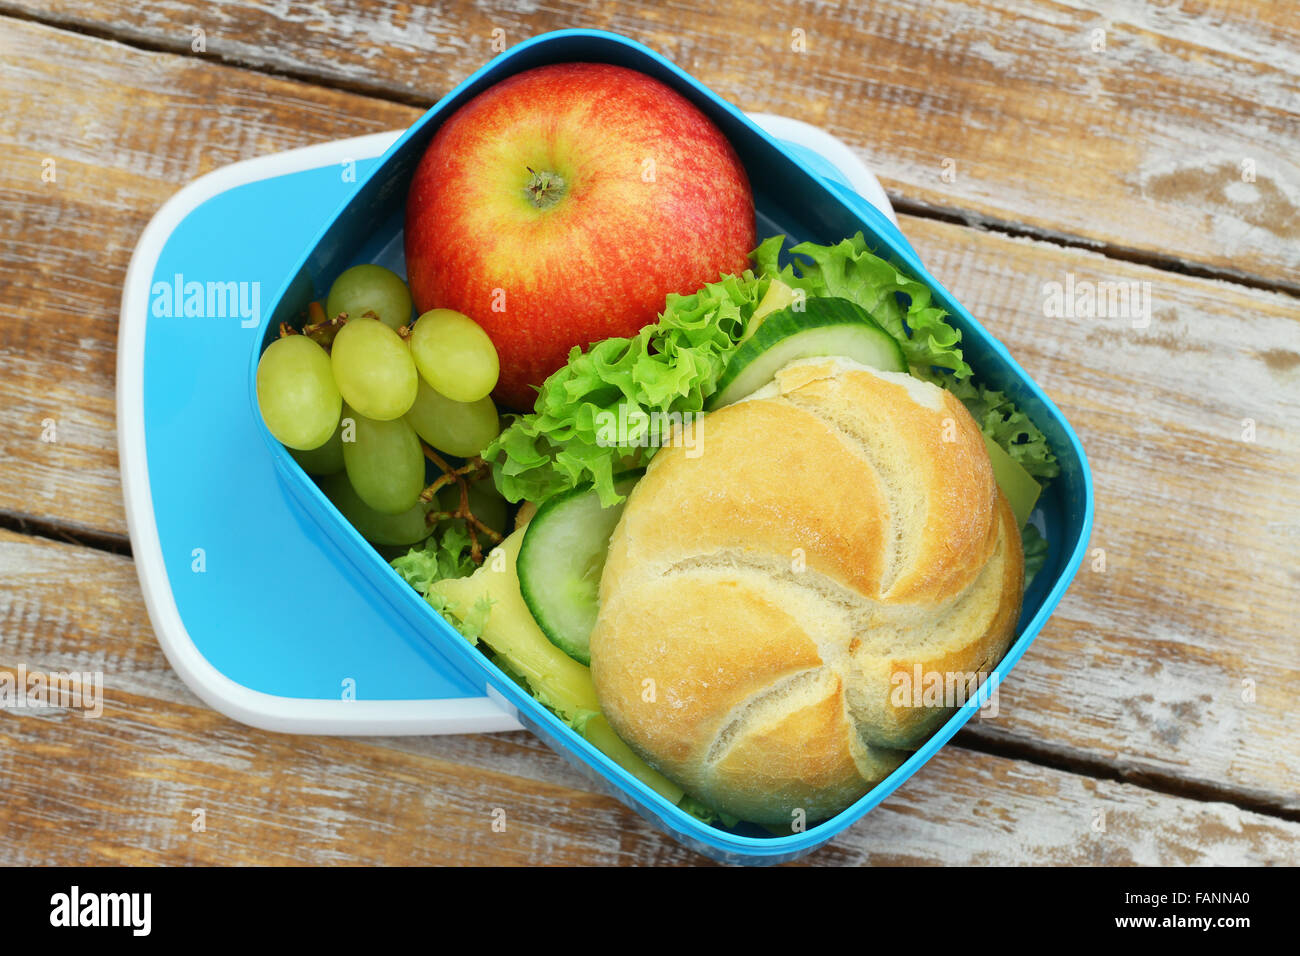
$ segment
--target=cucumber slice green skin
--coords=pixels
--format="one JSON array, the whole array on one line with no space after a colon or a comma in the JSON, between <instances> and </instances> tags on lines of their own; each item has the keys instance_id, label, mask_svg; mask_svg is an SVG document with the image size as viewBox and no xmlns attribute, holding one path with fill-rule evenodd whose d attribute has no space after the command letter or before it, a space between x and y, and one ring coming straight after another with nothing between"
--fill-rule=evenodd
<instances>
[{"instance_id":1,"label":"cucumber slice green skin","mask_svg":"<svg viewBox=\"0 0 1300 956\"><path fill-rule=\"evenodd\" d=\"M544 502L528 524L517 563L521 594L530 612L550 641L584 666L590 664L590 637L598 611L598 590L609 541L626 502L602 509L597 493L589 485L552 496ZM642 469L615 476L615 489L624 496L644 473Z\"/></svg>"},{"instance_id":2,"label":"cucumber slice green skin","mask_svg":"<svg viewBox=\"0 0 1300 956\"><path fill-rule=\"evenodd\" d=\"M909 372L901 345L856 304L843 298L825 297L807 300L805 312L797 313L790 307L759 316L762 306L754 313L762 322L753 327L752 336L741 340L707 405L710 410L733 403L768 383L783 366L799 359L833 355L846 357L871 367L898 372ZM985 435L985 440L997 483L1010 503L1021 528L1026 523L1042 488L1008 453Z\"/></svg>"},{"instance_id":3,"label":"cucumber slice green skin","mask_svg":"<svg viewBox=\"0 0 1300 956\"><path fill-rule=\"evenodd\" d=\"M782 367L800 359L824 356L843 356L867 366L887 371L908 372L908 367L900 344L855 303L841 298L821 297L807 300L802 311L795 311L793 306L768 315L752 336L741 343L733 354L707 407L711 410L735 402L771 381Z\"/></svg>"}]
</instances>

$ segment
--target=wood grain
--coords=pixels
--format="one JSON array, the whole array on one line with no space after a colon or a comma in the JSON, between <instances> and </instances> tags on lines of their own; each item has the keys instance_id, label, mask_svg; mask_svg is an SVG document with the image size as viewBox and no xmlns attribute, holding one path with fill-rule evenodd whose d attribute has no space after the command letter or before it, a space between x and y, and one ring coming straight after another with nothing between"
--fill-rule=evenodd
<instances>
[{"instance_id":1,"label":"wood grain","mask_svg":"<svg viewBox=\"0 0 1300 956\"><path fill-rule=\"evenodd\" d=\"M74 709L0 710L0 865L65 864L685 864L706 861L662 836L611 798L590 792L578 773L527 733L415 738L331 738L280 735L249 729L207 709L184 688L152 640L130 559L0 531L0 567L8 586L0 595L0 670L103 670L103 715L90 719ZM865 819L808 860L820 864L1020 864L1299 863L1300 825L1219 803L1194 801L951 746Z\"/></svg>"},{"instance_id":2,"label":"wood grain","mask_svg":"<svg viewBox=\"0 0 1300 956\"><path fill-rule=\"evenodd\" d=\"M151 217L176 190L199 175L235 161L300 146L409 125L419 112L407 107L166 54L139 52L116 44L18 21L0 19L0 46L6 107L0 114L0 350L2 409L0 413L0 510L120 535L126 534L116 455L114 386L118 315L124 277L136 240ZM42 181L43 162L54 160L55 182Z\"/></svg>"},{"instance_id":3,"label":"wood grain","mask_svg":"<svg viewBox=\"0 0 1300 956\"><path fill-rule=\"evenodd\" d=\"M1084 567L1050 623L1003 689L1001 717L979 723L979 734L1069 753L1090 752L1126 772L1175 777L1213 787L1219 781L1280 809L1300 810L1300 757L1288 716L1300 687L1295 601L1300 575L1300 523L1295 506L1300 487L1300 310L1291 298L1124 264L1094 254L1002 238L971 241L969 229L908 221L904 226L930 267L1014 354L1064 411L1078 432L1093 467L1096 520ZM1046 319L1043 285L1068 280L1150 283L1151 319L1145 329L1124 317Z\"/></svg>"},{"instance_id":4,"label":"wood grain","mask_svg":"<svg viewBox=\"0 0 1300 956\"><path fill-rule=\"evenodd\" d=\"M493 55L494 34L508 45L553 28L592 27L619 32L651 45L743 109L782 113L820 125L846 140L877 170L896 199L1022 230L1066 235L1134 255L1190 262L1300 290L1300 54L1300 16L1293 4L1227 0L1096 5L1068 0L952 0L882 4L771 3L743 0L723 5L681 0L592 5L572 0L520 5L512 0L426 6L394 0L302 5L241 0L198 8L184 0L3 0L1 8L192 55L198 29L207 56L428 105Z\"/></svg>"}]
</instances>

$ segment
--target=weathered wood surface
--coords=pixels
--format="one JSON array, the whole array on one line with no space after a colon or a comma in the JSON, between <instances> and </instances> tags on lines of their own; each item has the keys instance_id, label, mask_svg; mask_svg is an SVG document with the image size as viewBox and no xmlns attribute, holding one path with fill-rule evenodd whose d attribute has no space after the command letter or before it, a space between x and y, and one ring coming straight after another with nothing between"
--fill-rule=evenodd
<instances>
[{"instance_id":1,"label":"weathered wood surface","mask_svg":"<svg viewBox=\"0 0 1300 956\"><path fill-rule=\"evenodd\" d=\"M94 719L71 709L0 710L0 865L105 863L440 864L695 863L702 859L661 836L610 797L590 792L583 778L530 734L356 739L281 735L252 730L207 709L179 682L152 637L130 559L0 531L0 571L8 585L0 594L0 670L103 670L104 712ZM829 864L927 863L934 864L1300 863L1300 824L1214 802L1191 800L951 746L876 810L808 861Z\"/></svg>"},{"instance_id":2,"label":"weathered wood surface","mask_svg":"<svg viewBox=\"0 0 1300 956\"><path fill-rule=\"evenodd\" d=\"M19 21L0 19L0 58L5 108L0 113L0 392L0 460L6 479L0 487L0 510L123 536L126 530L116 458L114 389L118 316L125 272L136 242L151 217L177 189L203 173L238 160L305 145L408 125L419 111L407 107L166 54L143 53L108 42ZM55 182L41 180L46 159L54 160ZM57 442L41 441L46 421L53 421Z\"/></svg>"},{"instance_id":3,"label":"weathered wood surface","mask_svg":"<svg viewBox=\"0 0 1300 956\"><path fill-rule=\"evenodd\" d=\"M1079 430L1093 465L1099 509L1092 547L1105 550L1105 571L1086 566L1060 609L1001 692L1001 715L965 732L978 745L1036 754L1066 766L1097 767L1166 790L1219 797L1295 817L1300 759L1286 712L1300 687L1294 595L1300 580L1300 446L1293 426L1300 407L1300 308L1291 296L1157 270L1047 242L1015 239L919 216L903 216L903 226L930 266L1048 390ZM117 313L122 276L139 231L167 197L192 177L238 158L409 124L419 109L353 93L0 17L0 57L6 104L0 128L0 514L33 517L86 535L125 535L112 425ZM158 653L129 573L118 572L118 587L93 590L93 614L48 569L56 589L8 571L0 588L0 666L55 658L122 673L131 711L88 724L123 747L156 748L179 725L216 721L231 752L277 740L287 753L333 746L352 774L389 749L476 768L509 792L529 793L539 760L562 790L576 785L561 763L528 738L366 742L299 741L248 731L199 709ZM881 819L898 814L897 832L914 835L934 826L972 826L956 843L987 860L1018 861L1018 847L993 843L979 821L944 821L981 790L927 781L948 760L1020 781L1004 812L1044 832L1025 859L1098 860L1096 845L1047 841L1060 808L1102 791L1132 808L1134 829L1169 832L1176 859L1246 852L1277 859L1287 823L1242 813L1272 835L1196 847L1204 832L1232 829L1224 808L961 749L944 755L849 838L848 862L866 859ZM1054 319L1044 314L1044 283L1068 281L1151 282L1150 326L1122 318ZM29 775L26 798L69 814L88 811L82 795L46 789ZM5 778L32 752L32 737L15 733L0 751ZM1082 236L1062 211L1038 199L1018 215L1028 227L1053 216ZM590 858L592 847L566 830L553 854ZM628 836L628 855L674 853L661 840ZM475 845L476 860L507 859L511 851L491 842ZM1161 850L1147 843L1141 853L1104 850L1118 860L1153 861ZM632 820L608 800L609 839ZM89 565L126 561L84 549L70 552ZM46 726L50 718L0 716L3 726ZM934 849L873 857L938 862ZM51 156L57 163L58 183L41 183L41 163ZM132 799L125 793L97 807L106 819ZM217 759L199 767L226 793ZM47 417L57 424L58 442L39 441ZM98 764L77 778L88 788L104 770ZM78 717L60 746L76 751ZM255 853L257 828L248 825L245 849ZM734 97L750 108L797 111ZM160 845L141 830L137 850ZM149 712L153 730L129 730ZM277 773L271 758L256 772ZM818 859L838 859L839 844ZM243 777L228 793L248 790Z\"/></svg>"},{"instance_id":4,"label":"weathered wood surface","mask_svg":"<svg viewBox=\"0 0 1300 956\"><path fill-rule=\"evenodd\" d=\"M1300 434L1300 307L1289 297L1119 263L1095 254L1002 238L969 242L969 229L906 223L928 264L1010 349L1065 412L1079 434L1092 466L1096 499L1095 526L1084 567L1051 621L1004 688L999 719L981 722L979 733L1065 753L1090 753L1124 771L1225 786L1275 807L1300 810L1300 755L1292 715L1300 683L1296 597L1300 576ZM1150 283L1151 321L1109 318L1045 319L1043 284L1069 281Z\"/></svg>"},{"instance_id":5,"label":"weathered wood surface","mask_svg":"<svg viewBox=\"0 0 1300 956\"><path fill-rule=\"evenodd\" d=\"M915 206L1081 240L1132 254L1207 266L1300 290L1300 57L1300 10L1294 4L1236 0L1090 3L1035 0L946 0L880 4L740 1L724 5L700 2L592 4L567 0L539 5L500 1L422 6L395 0L313 4L266 4L251 0L198 5L181 0L3 0L4 8L188 55L200 44L202 55L428 105L493 55L493 40L509 45L546 30L588 26L625 34L652 46L744 109L782 113L826 127L862 153L894 195Z\"/></svg>"}]
</instances>

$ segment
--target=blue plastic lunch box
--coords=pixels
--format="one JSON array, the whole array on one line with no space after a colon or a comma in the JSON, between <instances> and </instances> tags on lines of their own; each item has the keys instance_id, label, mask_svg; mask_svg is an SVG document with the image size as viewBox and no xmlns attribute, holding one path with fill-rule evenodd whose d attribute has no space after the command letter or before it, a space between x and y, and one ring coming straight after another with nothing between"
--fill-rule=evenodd
<instances>
[{"instance_id":1,"label":"blue plastic lunch box","mask_svg":"<svg viewBox=\"0 0 1300 956\"><path fill-rule=\"evenodd\" d=\"M802 857L860 819L924 764L983 704L1039 632L1078 569L1089 537L1093 511L1091 480L1083 450L1068 421L1008 353L927 271L898 229L861 197L825 174L811 155L790 153L744 115L659 54L627 38L600 31L570 30L541 35L502 53L455 88L397 140L318 235L267 311L248 365L248 397L280 479L298 505L376 594L376 612L399 615L457 670L496 701L514 710L520 722L604 789L685 846L726 863L779 863ZM876 253L890 259L928 286L962 332L964 353L978 380L1008 393L1044 432L1062 467L1031 516L1050 545L1047 562L1026 593L1016 641L979 692L898 769L848 809L801 832L778 836L748 824L729 830L705 824L652 791L570 729L485 658L435 612L346 521L263 425L256 411L255 370L262 351L277 335L280 322L296 323L312 299L323 298L335 276L351 265L400 257L406 195L413 172L441 121L474 96L505 77L530 68L565 61L607 62L638 70L667 83L699 107L728 137L746 168L754 191L759 237L780 233L796 241L834 242L861 230Z\"/></svg>"}]
</instances>

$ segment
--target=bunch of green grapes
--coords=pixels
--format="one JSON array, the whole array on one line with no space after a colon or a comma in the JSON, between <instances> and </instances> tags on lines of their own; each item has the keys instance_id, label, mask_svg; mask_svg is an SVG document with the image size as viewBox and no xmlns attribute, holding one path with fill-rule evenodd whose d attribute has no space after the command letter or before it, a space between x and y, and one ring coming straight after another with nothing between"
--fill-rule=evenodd
<instances>
[{"instance_id":1,"label":"bunch of green grapes","mask_svg":"<svg viewBox=\"0 0 1300 956\"><path fill-rule=\"evenodd\" d=\"M499 375L499 359L490 338L471 318L447 309L430 310L411 324L412 298L401 277L377 265L358 265L343 272L331 286L325 304L326 320L271 342L259 361L255 387L265 425L308 473L317 476L323 490L360 533L375 545L400 546L422 542L454 510L464 475L484 473L469 466L457 469L440 456L473 459L500 432L499 415L490 395ZM470 506L472 515L504 518L505 506L493 490L476 482ZM426 458L457 480L442 479L440 494L426 484Z\"/></svg>"}]
</instances>

